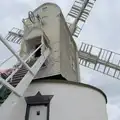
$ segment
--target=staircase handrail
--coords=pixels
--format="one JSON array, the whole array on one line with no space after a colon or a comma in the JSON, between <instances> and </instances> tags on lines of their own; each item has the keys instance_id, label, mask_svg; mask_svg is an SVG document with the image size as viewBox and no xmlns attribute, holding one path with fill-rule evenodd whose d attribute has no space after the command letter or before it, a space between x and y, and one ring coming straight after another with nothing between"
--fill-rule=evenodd
<instances>
[{"instance_id":1,"label":"staircase handrail","mask_svg":"<svg viewBox=\"0 0 120 120\"><path fill-rule=\"evenodd\" d=\"M4 81L8 82L18 70L22 67L22 63L17 67L19 68L15 69L15 72L14 70L10 76L8 76L8 78ZM41 48L43 45L42 43L40 46L39 44L39 47L32 52L28 57L29 58L26 58L25 62L24 60L25 63L35 54L37 50ZM0 88L1 89L3 85L1 85Z\"/></svg>"}]
</instances>

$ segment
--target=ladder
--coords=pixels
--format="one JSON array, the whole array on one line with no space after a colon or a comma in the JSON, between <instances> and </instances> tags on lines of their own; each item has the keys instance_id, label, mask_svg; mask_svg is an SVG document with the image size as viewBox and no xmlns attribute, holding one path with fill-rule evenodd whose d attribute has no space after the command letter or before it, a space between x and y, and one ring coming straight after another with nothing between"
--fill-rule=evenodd
<instances>
[{"instance_id":1,"label":"ladder","mask_svg":"<svg viewBox=\"0 0 120 120\"><path fill-rule=\"evenodd\" d=\"M0 39L7 47L17 58L20 62L21 63L19 67L5 80L1 78L0 77L0 82L5 86L2 86L0 90L3 90L4 96L3 94L3 99L1 96L0 101L1 99L0 113L5 113L5 114L3 115L8 114L13 110L11 109L15 106L13 104L18 101L20 97L22 97L25 91L28 87L31 82L34 78L37 73L41 68L44 63L50 54L50 50L51 51L49 47L44 44L44 43L37 48L34 52L29 55L29 56L25 61L21 60L21 58L14 53L14 52L6 42L6 40L4 40L0 35ZM46 46L44 47L46 48L39 58L38 57L35 61L30 59L36 52L38 49L42 47L42 46ZM3 118L4 120L4 116L2 116L2 114L1 114L1 118ZM44 35L43 34L42 39L44 39ZM12 82L11 80L12 77ZM8 109L5 108L10 108Z\"/></svg>"},{"instance_id":2,"label":"ladder","mask_svg":"<svg viewBox=\"0 0 120 120\"><path fill-rule=\"evenodd\" d=\"M81 46L79 50L79 64L81 65L89 68L102 73L104 74L120 80L120 54L107 50L102 48L96 47L95 46L84 43L81 43Z\"/></svg>"},{"instance_id":3,"label":"ladder","mask_svg":"<svg viewBox=\"0 0 120 120\"><path fill-rule=\"evenodd\" d=\"M68 23L67 21L69 27L73 24L74 24L74 28L73 33L72 33L74 37L78 37L84 25L84 24L86 21L93 7L96 0L76 0L73 5L70 11L67 16L67 17L71 22L72 20L72 23L68 21Z\"/></svg>"}]
</instances>

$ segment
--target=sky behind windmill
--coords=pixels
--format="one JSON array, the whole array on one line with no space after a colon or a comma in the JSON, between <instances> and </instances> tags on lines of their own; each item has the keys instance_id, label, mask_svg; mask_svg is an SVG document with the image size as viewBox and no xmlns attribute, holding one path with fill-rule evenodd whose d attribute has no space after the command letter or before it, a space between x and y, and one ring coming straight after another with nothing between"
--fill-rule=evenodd
<instances>
[{"instance_id":1,"label":"sky behind windmill","mask_svg":"<svg viewBox=\"0 0 120 120\"><path fill-rule=\"evenodd\" d=\"M79 41L82 41L100 47L115 51L116 52L120 53L120 33L119 35L120 27L120 13L119 15L120 7L120 0L97 0L93 9L83 29L79 38ZM66 16L68 12L74 1L75 0L23 0L2 0L0 4L1 4L0 11L0 34L1 32L4 37L6 35L8 30L10 30L13 26L15 27L22 28L22 24L21 20L25 17L27 16L28 11L34 10L37 7L41 4L47 1L54 2L58 4L61 8L65 16ZM107 94L108 98L108 102L109 102L107 106L109 116L109 120L119 120L120 118L120 81L112 78L93 71L83 67L80 67L82 81L86 83L87 83L91 84L100 88ZM6 48L1 44L0 47L0 58L0 62L2 61L9 56L10 56L10 54ZM12 44L13 48L16 50L19 46Z\"/></svg>"}]
</instances>

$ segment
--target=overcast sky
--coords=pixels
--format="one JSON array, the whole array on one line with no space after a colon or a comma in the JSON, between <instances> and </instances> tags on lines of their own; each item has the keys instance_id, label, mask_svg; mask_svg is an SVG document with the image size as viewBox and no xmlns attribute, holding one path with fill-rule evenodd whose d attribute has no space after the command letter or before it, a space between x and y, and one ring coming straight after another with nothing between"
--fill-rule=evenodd
<instances>
[{"instance_id":1,"label":"overcast sky","mask_svg":"<svg viewBox=\"0 0 120 120\"><path fill-rule=\"evenodd\" d=\"M111 50L120 53L120 32L120 0L97 0L93 9L83 29L79 38L79 41L82 41L93 45ZM11 29L14 25L14 27L22 28L22 24L21 20L25 17L27 16L28 11L34 10L37 7L44 2L49 1L57 3L62 9L63 12L65 16L66 16L68 12L74 1L75 0L23 0L2 0L0 3L0 34L1 32L4 37L6 35L7 31ZM102 89L106 94L108 98L108 102L107 107L109 120L120 120L120 80L117 80L99 73L93 71L88 69L89 68L80 67L81 77L83 82L97 86L97 87ZM2 61L9 56L10 56L10 54L6 48L1 44L0 47L0 62ZM12 44L12 45L15 50L19 49L19 46Z\"/></svg>"}]
</instances>

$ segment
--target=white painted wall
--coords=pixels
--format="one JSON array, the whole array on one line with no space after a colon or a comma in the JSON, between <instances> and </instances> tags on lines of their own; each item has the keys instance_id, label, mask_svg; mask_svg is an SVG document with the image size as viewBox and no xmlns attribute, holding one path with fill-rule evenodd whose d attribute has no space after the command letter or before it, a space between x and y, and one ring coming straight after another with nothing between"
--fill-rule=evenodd
<instances>
[{"instance_id":1,"label":"white painted wall","mask_svg":"<svg viewBox=\"0 0 120 120\"><path fill-rule=\"evenodd\" d=\"M96 90L92 88L86 87L81 84L75 85L63 83L52 83L48 82L44 83L38 83L38 82L30 85L25 94L27 96L33 96L39 91L44 95L54 95L52 99L51 98L50 109L50 120L107 120L106 106L106 102L104 97L101 93Z\"/></svg>"},{"instance_id":2,"label":"white painted wall","mask_svg":"<svg viewBox=\"0 0 120 120\"><path fill-rule=\"evenodd\" d=\"M66 78L68 80L77 82L80 81L78 75L79 74L81 74L78 72L77 65L78 65L77 62L78 62L77 59L78 59L76 55L77 48L75 43L68 28L63 16L62 15L61 13L60 22L60 67L62 76Z\"/></svg>"},{"instance_id":3,"label":"white painted wall","mask_svg":"<svg viewBox=\"0 0 120 120\"><path fill-rule=\"evenodd\" d=\"M16 100L17 96L13 98L14 95L12 94L10 97L12 98L10 100L12 101L6 101L5 105L4 106L3 108L1 105L0 110L0 120L25 120L26 106L27 108L26 103L26 102L24 98L25 97L22 97L17 99ZM8 105L9 103L11 103L9 106L11 107L8 107Z\"/></svg>"},{"instance_id":4,"label":"white painted wall","mask_svg":"<svg viewBox=\"0 0 120 120\"><path fill-rule=\"evenodd\" d=\"M24 95L24 97L29 96L33 96L40 91L42 95L53 95L53 98L51 99L50 106L50 120L107 120L106 103L106 101L104 95L96 89L89 86L90 85L85 85L81 83L76 83L64 81L51 80L47 81L41 82L32 83L28 88ZM24 99L22 98L15 102L14 102L11 108L5 108L7 109L11 109L11 112L2 114L2 111L0 114L0 119L3 120L25 120L26 107L26 103ZM37 120L38 118L39 117L44 117L45 115L44 113L43 116L39 116L38 115L36 119L29 119L32 120ZM38 109L36 106L36 110L34 106L34 110L33 112L37 111ZM46 111L45 109L44 110L43 108L41 112Z\"/></svg>"}]
</instances>

